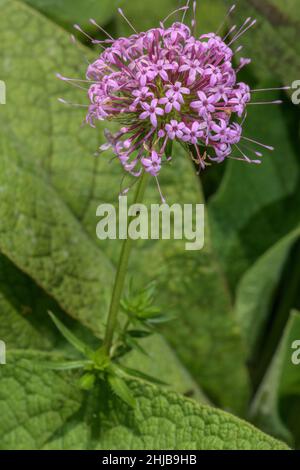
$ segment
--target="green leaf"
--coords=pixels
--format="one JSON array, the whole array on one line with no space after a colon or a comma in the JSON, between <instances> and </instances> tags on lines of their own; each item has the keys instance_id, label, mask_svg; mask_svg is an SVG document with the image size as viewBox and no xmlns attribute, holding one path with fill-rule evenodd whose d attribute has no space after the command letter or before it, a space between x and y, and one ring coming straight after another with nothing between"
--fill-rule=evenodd
<instances>
[{"instance_id":1,"label":"green leaf","mask_svg":"<svg viewBox=\"0 0 300 470\"><path fill-rule=\"evenodd\" d=\"M130 350L135 350L140 352L140 353L145 355L147 356L150 354L141 346L140 341L139 341L129 336L126 336L123 340L125 344L129 349Z\"/></svg>"},{"instance_id":2,"label":"green leaf","mask_svg":"<svg viewBox=\"0 0 300 470\"><path fill-rule=\"evenodd\" d=\"M165 149L165 154L166 158L168 158L172 157L173 147L173 142L172 140L168 140L168 142Z\"/></svg>"},{"instance_id":3,"label":"green leaf","mask_svg":"<svg viewBox=\"0 0 300 470\"><path fill-rule=\"evenodd\" d=\"M243 18L250 16L256 18L258 21L257 25L249 31L242 37L242 43L245 49L243 53L252 58L256 65L256 70L261 78L269 77L270 75L280 77L285 85L289 85L299 76L300 60L300 49L298 36L300 17L298 0L287 0L283 3L282 0L269 0L265 1L257 0L241 0L236 10L232 21L242 25ZM228 5L232 4L231 0L227 0Z\"/></svg>"},{"instance_id":4,"label":"green leaf","mask_svg":"<svg viewBox=\"0 0 300 470\"><path fill-rule=\"evenodd\" d=\"M90 356L94 353L93 352L86 344L81 341L67 328L65 326L62 322L59 321L53 313L49 311L48 313L54 323L59 331L70 344L77 350L85 356Z\"/></svg>"},{"instance_id":5,"label":"green leaf","mask_svg":"<svg viewBox=\"0 0 300 470\"><path fill-rule=\"evenodd\" d=\"M73 320L62 311L54 300L33 281L29 276L17 269L15 265L1 254L0 259L0 338L4 339L10 349L18 348L31 349L41 349L45 351L61 350L71 358L74 353L74 349L64 338L58 331L55 325L47 313L48 310L55 312L56 317L60 319L79 339L95 349L99 346L99 340L86 328L81 324Z\"/></svg>"},{"instance_id":6,"label":"green leaf","mask_svg":"<svg viewBox=\"0 0 300 470\"><path fill-rule=\"evenodd\" d=\"M83 360L81 361L67 361L63 362L59 361L45 361L47 362L38 361L38 366L48 369L57 370L65 370L80 369L93 364L93 362L91 361Z\"/></svg>"},{"instance_id":7,"label":"green leaf","mask_svg":"<svg viewBox=\"0 0 300 470\"><path fill-rule=\"evenodd\" d=\"M299 219L299 204L296 196L299 174L299 166L280 107L268 106L262 112L258 112L253 105L249 110L244 132L245 136L275 147L275 152L264 152L263 160L261 165L250 165L240 162L228 162L225 176L217 193L210 201L209 208L212 227L213 240L227 278L233 291L235 291L239 279L251 265L267 250L296 227ZM259 84L259 89L265 85ZM273 94L274 99L279 97Z\"/></svg>"},{"instance_id":8,"label":"green leaf","mask_svg":"<svg viewBox=\"0 0 300 470\"><path fill-rule=\"evenodd\" d=\"M77 388L74 373L62 373L37 369L31 362L25 359L27 352L20 352L18 358L9 357L7 365L0 370L0 415L1 449L92 449L96 450L105 449L133 450L140 449L162 449L179 450L198 449L202 450L243 449L275 450L288 449L285 445L261 432L245 422L224 412L211 407L200 405L175 393L145 383L132 381L128 385L135 400L135 408L129 407L104 385L95 386L92 392L84 393ZM23 354L24 359L19 358Z\"/></svg>"},{"instance_id":9,"label":"green leaf","mask_svg":"<svg viewBox=\"0 0 300 470\"><path fill-rule=\"evenodd\" d=\"M176 0L165 0L163 3L158 0L145 0L142 2L137 2L134 0L127 0L123 2L123 9L137 31L145 31L148 29L159 26L160 21L162 21L173 12L187 3L185 2L178 3ZM223 21L226 14L226 9L223 0L203 0L197 4L197 31L202 33L215 32ZM128 35L134 32L121 17L117 17L117 24L119 33L123 35ZM171 16L166 24L169 25L181 19L183 15L183 11ZM187 12L185 21L190 27L192 16L192 4L189 12ZM170 156L170 153L166 152L167 156Z\"/></svg>"},{"instance_id":10,"label":"green leaf","mask_svg":"<svg viewBox=\"0 0 300 470\"><path fill-rule=\"evenodd\" d=\"M89 31L94 29L89 21L90 17L94 19L101 25L106 24L112 17L117 9L119 2L118 0L83 0L32 0L22 0L62 26L74 31L73 28L74 23L79 23L82 28Z\"/></svg>"},{"instance_id":11,"label":"green leaf","mask_svg":"<svg viewBox=\"0 0 300 470\"><path fill-rule=\"evenodd\" d=\"M95 384L96 378L94 374L92 373L86 373L80 378L79 383L79 387L83 390L84 390L88 391L92 389Z\"/></svg>"},{"instance_id":12,"label":"green leaf","mask_svg":"<svg viewBox=\"0 0 300 470\"><path fill-rule=\"evenodd\" d=\"M249 356L253 355L255 349L266 326L270 313L270 307L274 299L274 294L279 282L287 256L293 244L300 237L300 229L298 228L274 245L261 257L256 262L245 274L238 285L235 309L237 317L241 326L244 337L248 347Z\"/></svg>"},{"instance_id":13,"label":"green leaf","mask_svg":"<svg viewBox=\"0 0 300 470\"><path fill-rule=\"evenodd\" d=\"M130 389L127 385L125 380L115 375L109 375L108 377L108 381L110 385L113 392L123 401L128 405L131 407L135 407L135 400L132 394Z\"/></svg>"},{"instance_id":14,"label":"green leaf","mask_svg":"<svg viewBox=\"0 0 300 470\"><path fill-rule=\"evenodd\" d=\"M163 3L158 0L138 2L134 0L126 0L123 5L123 12L137 30L144 31L159 26L159 22L169 15L173 11L178 7L176 0L165 0ZM118 35L129 35L134 34L134 32L119 14L116 18L118 31Z\"/></svg>"},{"instance_id":15,"label":"green leaf","mask_svg":"<svg viewBox=\"0 0 300 470\"><path fill-rule=\"evenodd\" d=\"M143 338L148 337L151 333L150 331L142 330L128 330L127 334L132 337L135 338Z\"/></svg>"},{"instance_id":16,"label":"green leaf","mask_svg":"<svg viewBox=\"0 0 300 470\"><path fill-rule=\"evenodd\" d=\"M151 318L147 319L147 324L151 326L159 324L167 323L176 319L176 316L174 315L156 315Z\"/></svg>"},{"instance_id":17,"label":"green leaf","mask_svg":"<svg viewBox=\"0 0 300 470\"><path fill-rule=\"evenodd\" d=\"M299 419L298 421L300 406L300 382L299 365L293 363L292 358L294 350L293 347L294 342L300 340L300 314L293 311L287 324L281 341L263 381L257 393L251 408L251 419L259 426L276 436L287 441L292 445L300 446ZM296 441L293 440L292 433Z\"/></svg>"},{"instance_id":18,"label":"green leaf","mask_svg":"<svg viewBox=\"0 0 300 470\"><path fill-rule=\"evenodd\" d=\"M85 102L85 95L54 78L57 71L66 75L80 77L84 76L85 66L80 53L70 45L68 36L53 24L15 0L0 0L2 15L0 19L0 34L3 69L2 76L9 91L9 104L0 110L1 140L0 181L2 200L0 211L1 220L0 245L2 253L19 269L24 272L56 302L63 312L78 320L101 337L108 307L116 262L121 244L115 241L99 242L95 236L96 208L102 202L117 202L122 170L117 163L109 164L110 155L95 159L93 155L101 139L94 129L79 129L84 116L83 110L64 107L56 101L60 95L73 102ZM206 247L202 252L186 252L181 242L162 243L158 241L141 242L134 255L140 258L130 266L130 272L146 282L157 277L162 283L160 299L167 314L171 310L181 319L168 329L167 336L193 377L217 403L241 411L247 402L248 384L240 335L231 310L230 300L207 236ZM164 192L170 202L201 202L202 198L197 189L198 181L193 174L193 168L182 154L174 155L174 167L166 167L161 179ZM149 201L160 202L156 187L153 181L148 190ZM16 30L12 35L7 18L12 18ZM82 48L84 54L90 53Z\"/></svg>"},{"instance_id":19,"label":"green leaf","mask_svg":"<svg viewBox=\"0 0 300 470\"><path fill-rule=\"evenodd\" d=\"M121 306L124 312L132 319L137 319L143 321L150 319L159 315L160 313L160 308L154 305L155 297L156 292L157 288L156 282L152 282L138 292L136 292L130 285L128 294L121 300Z\"/></svg>"},{"instance_id":20,"label":"green leaf","mask_svg":"<svg viewBox=\"0 0 300 470\"><path fill-rule=\"evenodd\" d=\"M136 369L131 368L119 365L118 364L117 369L121 370L121 373L125 374L125 376L133 378L139 378L141 379L157 385L161 385L165 386L168 385L167 383L157 379L157 378L151 376L140 371Z\"/></svg>"},{"instance_id":21,"label":"green leaf","mask_svg":"<svg viewBox=\"0 0 300 470\"><path fill-rule=\"evenodd\" d=\"M22 25L24 35L15 36L14 44L9 50L10 30L1 25L1 39L6 54L11 56L14 70L8 66L3 69L3 76L11 92L11 101L1 114L2 132L7 133L7 139L2 141L1 158L3 201L1 215L7 222L1 229L0 242L3 253L23 271L29 274L50 296L54 297L63 310L78 319L84 319L85 324L99 332L99 312L107 311L114 270L111 262L86 232L83 226L75 217L76 212L69 198L64 201L54 183L58 174L61 182L62 163L69 180L65 187L72 188L75 183L73 169L78 170L77 156L89 153L80 173L86 192L92 181L84 175L84 167L93 168L95 162L91 151L97 148L97 136L86 129L76 136L81 117L76 113L72 116L68 110L55 101L64 88L55 78L54 71L68 66L71 74L77 73L78 53L70 46L65 33L18 2L1 0L0 4L7 18L14 17L18 29L18 23L26 22L27 32ZM21 57L19 47L26 47L27 37L39 37L37 43L54 52L43 59L38 50L33 47L28 57ZM16 77L22 68L24 89L19 91L22 95L24 115L16 116L17 105L14 101L17 84ZM33 80L36 84L32 91L32 98L38 107L25 98L25 89ZM82 201L79 193L75 198L71 188L73 204L81 207ZM48 83L49 103L45 103L43 86ZM62 128L68 135L65 146L60 136ZM49 114L53 117L54 127L50 129ZM91 154L83 144L82 139L90 145ZM38 57L42 60L43 66L36 66ZM11 226L16 223L15 231L9 234ZM20 147L21 142L26 142L24 149ZM25 137L29 132L30 138Z\"/></svg>"},{"instance_id":22,"label":"green leaf","mask_svg":"<svg viewBox=\"0 0 300 470\"><path fill-rule=\"evenodd\" d=\"M181 363L174 353L171 347L166 344L164 338L159 335L154 335L139 342L144 350L147 351L147 355L143 354L136 350L134 350L121 359L122 364L130 368L137 369L142 373L146 373L151 376L160 381L166 382L170 385L172 389L182 394L193 398L202 403L210 404L209 399L197 385L195 380L190 374L187 369L183 368Z\"/></svg>"}]
</instances>

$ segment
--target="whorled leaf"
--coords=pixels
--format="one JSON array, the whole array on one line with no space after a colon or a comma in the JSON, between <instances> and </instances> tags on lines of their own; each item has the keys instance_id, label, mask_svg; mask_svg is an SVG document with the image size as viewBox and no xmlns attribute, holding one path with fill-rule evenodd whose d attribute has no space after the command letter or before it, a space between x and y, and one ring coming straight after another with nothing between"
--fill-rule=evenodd
<instances>
[{"instance_id":1,"label":"whorled leaf","mask_svg":"<svg viewBox=\"0 0 300 470\"><path fill-rule=\"evenodd\" d=\"M83 342L95 350L99 348L100 338L95 336L90 329L83 326L84 321L80 323L73 320L62 311L54 300L35 284L31 278L19 270L7 259L2 254L0 261L0 338L5 341L8 352L15 349L48 351L56 351L56 361L67 362L82 359L82 355L76 355L74 349L59 332L47 314L49 310L54 311L56 316ZM142 342L148 353L147 357L136 351L129 354L124 359L127 365L133 367L138 366L143 371L158 378L163 377L171 388L183 394L187 394L200 401L207 402L206 398L188 372L179 361L174 353L161 336L155 334ZM39 360L43 361L45 357L41 356Z\"/></svg>"}]
</instances>

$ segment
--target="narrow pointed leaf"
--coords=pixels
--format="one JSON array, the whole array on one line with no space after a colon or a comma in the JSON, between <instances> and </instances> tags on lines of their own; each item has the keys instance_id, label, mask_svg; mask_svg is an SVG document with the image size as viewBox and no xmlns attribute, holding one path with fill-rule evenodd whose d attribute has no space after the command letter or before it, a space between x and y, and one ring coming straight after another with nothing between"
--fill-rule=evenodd
<instances>
[{"instance_id":1,"label":"narrow pointed leaf","mask_svg":"<svg viewBox=\"0 0 300 470\"><path fill-rule=\"evenodd\" d=\"M118 365L118 366L121 370L125 372L125 374L134 378L139 378L148 382L153 383L159 385L165 386L169 385L167 383L156 378L152 376L135 369L124 366Z\"/></svg>"},{"instance_id":2,"label":"narrow pointed leaf","mask_svg":"<svg viewBox=\"0 0 300 470\"><path fill-rule=\"evenodd\" d=\"M61 322L53 313L49 311L48 313L50 316L52 320L60 332L64 337L73 347L84 355L91 355L93 352L87 345L80 340Z\"/></svg>"},{"instance_id":3,"label":"narrow pointed leaf","mask_svg":"<svg viewBox=\"0 0 300 470\"><path fill-rule=\"evenodd\" d=\"M109 375L108 380L111 387L113 391L120 399L126 403L131 407L135 407L135 400L133 396L131 391L124 380L114 375Z\"/></svg>"},{"instance_id":4,"label":"narrow pointed leaf","mask_svg":"<svg viewBox=\"0 0 300 470\"><path fill-rule=\"evenodd\" d=\"M93 365L92 361L68 361L62 362L56 361L37 361L37 365L43 368L54 370L70 370L83 368L89 365Z\"/></svg>"}]
</instances>

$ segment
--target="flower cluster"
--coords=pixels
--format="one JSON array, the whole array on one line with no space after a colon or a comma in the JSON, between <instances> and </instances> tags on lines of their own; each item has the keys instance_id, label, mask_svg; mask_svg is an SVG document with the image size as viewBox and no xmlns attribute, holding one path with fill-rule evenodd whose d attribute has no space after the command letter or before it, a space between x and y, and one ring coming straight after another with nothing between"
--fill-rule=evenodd
<instances>
[{"instance_id":1,"label":"flower cluster","mask_svg":"<svg viewBox=\"0 0 300 470\"><path fill-rule=\"evenodd\" d=\"M148 172L155 176L159 173L164 155L168 158L167 151L169 142L175 139L187 148L203 169L209 160L220 162L232 153L232 146L240 141L243 127L232 120L234 115L241 117L250 98L250 89L246 84L237 82L237 75L233 65L233 50L216 34L201 35L198 39L192 35L189 27L181 23L174 23L170 28L161 27L113 41L88 68L87 79L93 82L89 90L90 105L87 120L92 126L98 120L114 120L120 123L120 130L114 135L107 132L108 143L103 149L111 147L127 171L138 176L143 168Z\"/></svg>"}]
</instances>

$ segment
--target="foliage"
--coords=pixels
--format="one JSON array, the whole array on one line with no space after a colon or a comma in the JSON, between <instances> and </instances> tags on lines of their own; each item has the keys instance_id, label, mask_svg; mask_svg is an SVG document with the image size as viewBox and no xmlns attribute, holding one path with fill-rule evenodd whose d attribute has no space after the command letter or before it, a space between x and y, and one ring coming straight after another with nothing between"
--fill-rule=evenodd
<instances>
[{"instance_id":1,"label":"foliage","mask_svg":"<svg viewBox=\"0 0 300 470\"><path fill-rule=\"evenodd\" d=\"M165 170L160 181L168 202L207 202L205 249L199 252L185 252L182 241L145 241L137 243L133 253L129 273L134 282L126 288L112 360L102 355L101 344L120 245L117 241L98 241L95 234L96 208L101 202L116 202L122 173L118 165L109 163L109 157L95 157L94 153L102 142L103 127L99 126L98 132L79 125L84 118L83 110L65 107L56 100L61 96L73 102L84 103L84 93L55 79L56 72L73 77L82 77L85 71L85 58L94 58L96 51L85 45L69 43L71 23L77 22L94 32L87 20L92 17L114 34L128 34L128 27L116 13L112 2L37 0L0 0L1 79L7 83L7 105L0 108L1 157L0 162L1 217L0 240L0 336L7 344L7 365L0 367L0 415L1 449L283 449L288 447L226 411L249 420L262 430L296 447L300 447L299 423L295 417L300 408L299 367L291 363L291 342L300 338L299 315L291 310L299 308L299 122L299 110L290 104L260 112L253 108L246 133L277 147L274 154L266 156L260 168L232 161L220 172L210 168L200 181L179 149L174 148L174 164ZM260 28L249 33L247 47L254 61L246 76L254 87L285 84L297 78L297 1L287 0L284 13L279 0L268 0L269 10L256 0L245 0L236 14L259 14ZM136 28L143 29L153 26L178 4L170 0L162 2L123 0L122 5ZM198 29L217 28L224 15L226 1L204 0L198 15ZM157 202L157 189L150 184L146 196L148 203Z\"/></svg>"}]
</instances>

